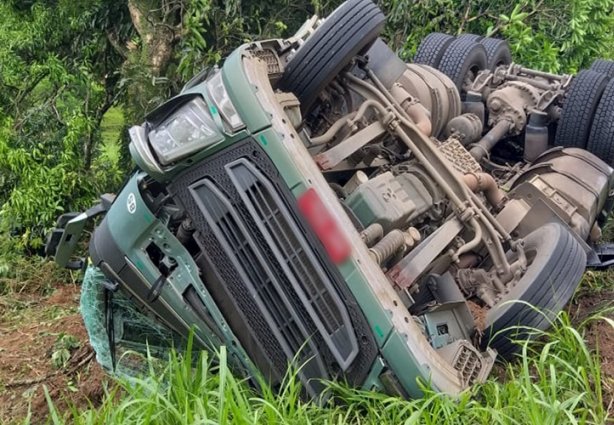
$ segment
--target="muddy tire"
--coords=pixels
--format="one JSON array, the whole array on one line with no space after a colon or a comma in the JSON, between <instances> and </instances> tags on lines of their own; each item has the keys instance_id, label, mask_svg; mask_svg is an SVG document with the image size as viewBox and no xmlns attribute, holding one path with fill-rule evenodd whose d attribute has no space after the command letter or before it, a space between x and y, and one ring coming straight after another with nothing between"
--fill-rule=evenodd
<instances>
[{"instance_id":1,"label":"muddy tire","mask_svg":"<svg viewBox=\"0 0 614 425\"><path fill-rule=\"evenodd\" d=\"M495 70L498 66L511 64L512 60L511 51L509 45L506 40L487 37L481 40L480 42L486 50L488 62L488 68L491 70Z\"/></svg>"},{"instance_id":2,"label":"muddy tire","mask_svg":"<svg viewBox=\"0 0 614 425\"><path fill-rule=\"evenodd\" d=\"M586 149L600 158L611 166L614 164L614 78L607 84L595 113L589 138Z\"/></svg>"},{"instance_id":3,"label":"muddy tire","mask_svg":"<svg viewBox=\"0 0 614 425\"><path fill-rule=\"evenodd\" d=\"M614 78L614 61L607 60L601 59L597 59L591 64L590 70L596 71L606 75L610 78Z\"/></svg>"},{"instance_id":4,"label":"muddy tire","mask_svg":"<svg viewBox=\"0 0 614 425\"><path fill-rule=\"evenodd\" d=\"M529 339L529 331L521 327L543 330L548 328L551 320L569 302L581 280L586 264L586 255L581 245L566 228L557 223L550 223L537 229L524 238L526 256L532 260L525 274L509 292L487 313L485 321L486 329L482 338L483 344L497 350L502 358L509 360L520 347L512 341ZM514 254L510 252L507 257L514 260Z\"/></svg>"},{"instance_id":5,"label":"muddy tire","mask_svg":"<svg viewBox=\"0 0 614 425\"><path fill-rule=\"evenodd\" d=\"M469 39L457 39L448 46L438 67L438 69L449 77L455 84L460 92L463 93L462 86L467 76L470 72L475 76L477 72L487 68L487 53L483 46Z\"/></svg>"},{"instance_id":6,"label":"muddy tire","mask_svg":"<svg viewBox=\"0 0 614 425\"><path fill-rule=\"evenodd\" d=\"M441 33L431 33L424 38L423 38L417 50L412 63L427 65L436 68L437 68L445 51L449 45L454 41L454 37L450 35Z\"/></svg>"},{"instance_id":7,"label":"muddy tire","mask_svg":"<svg viewBox=\"0 0 614 425\"><path fill-rule=\"evenodd\" d=\"M378 36L384 25L385 17L379 8L370 0L347 0L332 13L325 21L305 42L298 50L287 65L278 86L281 90L293 92L301 103L301 109L304 113L308 111L320 93L356 55L369 48Z\"/></svg>"},{"instance_id":8,"label":"muddy tire","mask_svg":"<svg viewBox=\"0 0 614 425\"><path fill-rule=\"evenodd\" d=\"M591 70L583 70L574 77L563 105L561 116L558 122L555 140L555 146L574 147L585 148L588 140L595 112L608 81L608 76Z\"/></svg>"}]
</instances>

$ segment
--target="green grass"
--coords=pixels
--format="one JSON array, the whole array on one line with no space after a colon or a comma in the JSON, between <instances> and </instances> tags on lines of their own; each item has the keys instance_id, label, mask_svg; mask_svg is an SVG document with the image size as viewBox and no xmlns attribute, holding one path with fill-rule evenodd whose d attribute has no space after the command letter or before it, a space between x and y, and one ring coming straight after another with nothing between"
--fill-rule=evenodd
<instances>
[{"instance_id":1,"label":"green grass","mask_svg":"<svg viewBox=\"0 0 614 425\"><path fill-rule=\"evenodd\" d=\"M0 257L0 296L34 293L43 294L50 294L56 287L58 282L70 282L74 284L79 278L79 272L71 271L67 269L62 269L45 258L37 256L25 257L16 254L14 257ZM6 270L3 269L2 265L6 265ZM0 242L2 242L2 236L0 233Z\"/></svg>"},{"instance_id":2,"label":"green grass","mask_svg":"<svg viewBox=\"0 0 614 425\"><path fill-rule=\"evenodd\" d=\"M84 424L443 424L603 424L609 419L604 400L604 387L598 353L592 352L584 342L583 333L594 321L605 320L614 327L614 322L604 316L608 311L590 317L574 327L567 313L561 312L549 332L536 332L543 342L523 343L519 361L506 366L502 376L473 387L455 399L427 390L423 399L409 401L377 393L350 389L340 384L330 383L331 401L321 405L301 401L299 397L300 387L295 374L288 374L278 395L265 386L260 394L230 372L227 365L226 351L222 348L214 365L204 353L195 363L188 353L186 359L170 352L169 362L163 372L152 367L149 374L140 378L119 380L116 387L110 389L101 406L84 411L73 409L64 416L53 407L53 402L47 397L51 411L50 422L57 425L67 423Z\"/></svg>"},{"instance_id":3,"label":"green grass","mask_svg":"<svg viewBox=\"0 0 614 425\"><path fill-rule=\"evenodd\" d=\"M604 271L587 270L584 275L581 284L574 297L575 300L591 294L598 295L604 295L614 292L614 269L602 270ZM603 300L607 302L607 299Z\"/></svg>"}]
</instances>

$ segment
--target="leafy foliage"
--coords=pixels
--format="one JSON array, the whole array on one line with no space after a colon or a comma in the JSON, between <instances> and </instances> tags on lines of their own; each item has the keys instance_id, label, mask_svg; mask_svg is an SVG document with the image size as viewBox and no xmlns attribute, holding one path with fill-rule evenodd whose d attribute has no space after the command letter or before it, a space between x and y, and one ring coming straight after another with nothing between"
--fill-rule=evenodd
<instances>
[{"instance_id":1,"label":"leafy foliage","mask_svg":"<svg viewBox=\"0 0 614 425\"><path fill-rule=\"evenodd\" d=\"M309 15L329 13L342 0L272 0L268 1L216 0L9 0L0 4L0 126L0 238L6 240L10 232L13 236L10 242L0 242L0 258L15 249L37 249L42 245L44 234L59 213L87 207L100 192L115 190L130 166L126 129L116 129L109 141L102 142L101 124L106 112L116 105L127 124L136 123L158 104L180 90L183 83L201 69L218 63L237 45L256 38L286 36L292 34ZM475 33L509 38L517 61L532 67L558 72L574 72L589 65L596 56L608 57L614 50L614 0L523 0L512 2L500 0L467 2L456 0L378 0L388 17L385 37L401 56L409 60L423 37L430 32Z\"/></svg>"},{"instance_id":2,"label":"leafy foliage","mask_svg":"<svg viewBox=\"0 0 614 425\"><path fill-rule=\"evenodd\" d=\"M109 172L112 167L104 167L97 163L99 156L100 122L104 114L115 101L114 71L120 62L105 37L103 31L90 31L92 25L104 27L104 19L111 20L109 6L97 1L84 0L80 2L59 1L57 5L47 5L43 2L34 3L30 9L23 10L4 3L0 7L3 18L0 24L0 97L2 101L0 112L0 230L21 234L20 246L34 249L42 244L42 235L58 214L68 209L82 209L100 190L108 190L107 183L112 179Z\"/></svg>"},{"instance_id":3,"label":"leafy foliage","mask_svg":"<svg viewBox=\"0 0 614 425\"><path fill-rule=\"evenodd\" d=\"M508 39L516 61L525 65L552 72L575 72L589 65L597 57L611 57L614 44L614 35L611 30L614 23L614 0L524 0L513 2L499 0L487 1L461 2L457 0L384 0L381 5L389 12L387 34L392 43L407 59L412 56L421 39L429 33L437 31L455 34L472 33Z\"/></svg>"}]
</instances>

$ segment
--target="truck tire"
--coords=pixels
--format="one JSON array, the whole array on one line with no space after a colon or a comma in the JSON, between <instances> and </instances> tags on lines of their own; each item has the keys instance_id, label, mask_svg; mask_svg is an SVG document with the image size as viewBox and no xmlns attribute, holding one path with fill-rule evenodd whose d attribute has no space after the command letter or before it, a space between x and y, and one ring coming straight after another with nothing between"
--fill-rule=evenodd
<instances>
[{"instance_id":1,"label":"truck tire","mask_svg":"<svg viewBox=\"0 0 614 425\"><path fill-rule=\"evenodd\" d=\"M611 166L614 165L614 78L607 84L595 113L587 145L587 150L596 155Z\"/></svg>"},{"instance_id":2,"label":"truck tire","mask_svg":"<svg viewBox=\"0 0 614 425\"><path fill-rule=\"evenodd\" d=\"M487 37L481 40L480 42L486 50L488 62L488 68L493 71L500 65L508 65L512 63L511 51L508 42L505 40Z\"/></svg>"},{"instance_id":3,"label":"truck tire","mask_svg":"<svg viewBox=\"0 0 614 425\"><path fill-rule=\"evenodd\" d=\"M590 70L596 71L606 75L610 78L614 78L614 61L601 59L597 59L591 64Z\"/></svg>"},{"instance_id":4,"label":"truck tire","mask_svg":"<svg viewBox=\"0 0 614 425\"><path fill-rule=\"evenodd\" d=\"M320 93L356 55L365 50L375 41L384 25L385 17L379 8L370 0L348 0L337 8L313 34L306 40L286 66L278 86L281 90L293 92L301 103L301 109L304 114L308 111Z\"/></svg>"},{"instance_id":5,"label":"truck tire","mask_svg":"<svg viewBox=\"0 0 614 425\"><path fill-rule=\"evenodd\" d=\"M436 68L437 68L446 49L454 40L454 37L450 35L441 33L431 33L424 38L423 38L417 50L412 63L427 65Z\"/></svg>"},{"instance_id":6,"label":"truck tire","mask_svg":"<svg viewBox=\"0 0 614 425\"><path fill-rule=\"evenodd\" d=\"M455 84L460 92L463 93L462 87L468 73L472 72L475 76L480 71L486 69L488 64L486 51L483 46L469 39L461 39L454 40L447 48L440 63L438 69L448 76Z\"/></svg>"},{"instance_id":7,"label":"truck tire","mask_svg":"<svg viewBox=\"0 0 614 425\"><path fill-rule=\"evenodd\" d=\"M525 250L530 263L524 275L498 302L487 314L485 320L485 332L482 340L483 344L497 350L502 358L509 360L520 347L512 341L526 339L530 337L528 328L543 330L548 328L551 320L569 302L581 280L586 264L586 254L580 244L566 228L557 223L548 223L532 232L524 238ZM514 253L508 252L508 259L514 259Z\"/></svg>"},{"instance_id":8,"label":"truck tire","mask_svg":"<svg viewBox=\"0 0 614 425\"><path fill-rule=\"evenodd\" d=\"M479 35L468 33L464 33L457 36L456 39L459 40L459 39L472 41L473 42L480 43L483 38L484 40L484 37Z\"/></svg>"},{"instance_id":9,"label":"truck tire","mask_svg":"<svg viewBox=\"0 0 614 425\"><path fill-rule=\"evenodd\" d=\"M606 75L590 70L582 70L574 78L571 84L563 105L561 116L558 122L555 140L555 146L574 147L585 148L587 143L594 115L603 92L607 84L608 78Z\"/></svg>"}]
</instances>

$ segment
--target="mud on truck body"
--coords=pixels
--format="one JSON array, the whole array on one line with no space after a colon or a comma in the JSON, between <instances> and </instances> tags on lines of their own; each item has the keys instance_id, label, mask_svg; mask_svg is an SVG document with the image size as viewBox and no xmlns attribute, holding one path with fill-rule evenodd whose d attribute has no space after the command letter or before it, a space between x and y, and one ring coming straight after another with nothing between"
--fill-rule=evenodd
<instances>
[{"instance_id":1,"label":"mud on truck body","mask_svg":"<svg viewBox=\"0 0 614 425\"><path fill-rule=\"evenodd\" d=\"M513 64L506 41L470 35L431 34L422 42L413 63L403 63L378 36L385 19L379 8L369 0L348 0L325 19L311 18L291 39L251 42L236 49L220 67L201 72L177 95L149 114L143 124L131 128L130 152L138 168L116 196L104 195L100 203L84 213L63 215L50 236L47 249L60 265L81 266L70 258L88 219L104 214L92 237L82 300L102 302L97 316L85 319L91 338L111 352L111 361L99 351L98 358L110 370L116 365L116 346L142 343L148 332L122 319L122 306L151 317L172 336L186 337L192 328L198 347L212 351L226 345L234 371L279 385L290 363L301 365L298 373L308 397L321 395L327 380L344 380L354 386L414 397L420 396L419 380L444 393L455 394L487 377L497 356L510 360L518 347L513 341L530 337L525 327L544 329L572 296L588 263L601 265L597 243L612 203L614 67L604 60L575 76L549 74Z\"/></svg>"}]
</instances>

